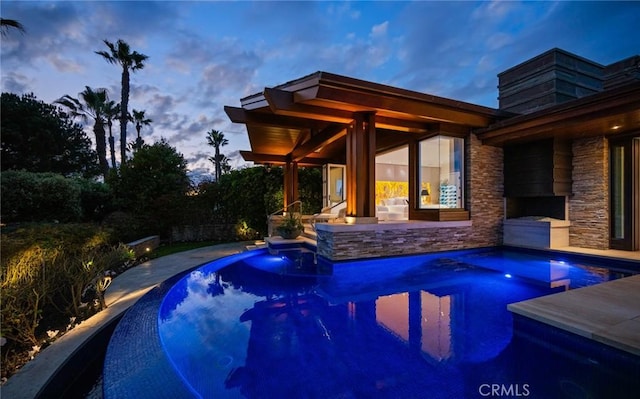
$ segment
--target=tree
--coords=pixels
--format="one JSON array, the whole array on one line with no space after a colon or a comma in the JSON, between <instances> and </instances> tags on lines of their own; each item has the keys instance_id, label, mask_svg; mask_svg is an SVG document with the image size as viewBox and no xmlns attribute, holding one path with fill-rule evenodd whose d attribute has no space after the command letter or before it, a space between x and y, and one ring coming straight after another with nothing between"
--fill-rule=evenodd
<instances>
[{"instance_id":1,"label":"tree","mask_svg":"<svg viewBox=\"0 0 640 399\"><path fill-rule=\"evenodd\" d=\"M38 100L33 94L27 94L20 96L10 93L1 93L1 129L2 133L0 137L1 167L2 171L9 170L24 170L34 172L55 172L66 176L79 175L86 177L95 177L100 173L96 154L92 149L91 142L80 125L73 123L73 118L55 106Z\"/></svg>"},{"instance_id":2,"label":"tree","mask_svg":"<svg viewBox=\"0 0 640 399\"><path fill-rule=\"evenodd\" d=\"M150 118L145 118L145 111L140 111L133 109L132 121L135 125L137 133L137 137L135 142L132 146L135 152L136 151L141 148L145 141L141 138L140 132L143 126L149 126L153 122Z\"/></svg>"},{"instance_id":3,"label":"tree","mask_svg":"<svg viewBox=\"0 0 640 399\"><path fill-rule=\"evenodd\" d=\"M0 18L0 27L2 36L6 36L10 28L14 28L23 33L26 31L23 25L19 22L15 20L9 19Z\"/></svg>"},{"instance_id":4,"label":"tree","mask_svg":"<svg viewBox=\"0 0 640 399\"><path fill-rule=\"evenodd\" d=\"M208 157L208 160L213 163L214 167L217 167L216 163L218 162L220 166L221 174L222 175L230 172L231 170L230 159L223 154L220 154L217 160L215 156L213 157Z\"/></svg>"},{"instance_id":5,"label":"tree","mask_svg":"<svg viewBox=\"0 0 640 399\"><path fill-rule=\"evenodd\" d=\"M81 118L81 120L86 121L90 118L94 120L93 130L96 141L96 149L102 174L106 178L109 171L109 167L106 156L106 135L104 127L105 121L105 110L108 99L106 89L102 88L95 90L85 85L85 90L79 94L81 101L66 94L55 102L68 108L72 116Z\"/></svg>"},{"instance_id":6,"label":"tree","mask_svg":"<svg viewBox=\"0 0 640 399\"><path fill-rule=\"evenodd\" d=\"M126 127L128 120L128 104L130 88L130 71L134 71L145 68L144 62L149 57L136 51L131 52L129 44L120 39L115 44L104 39L104 44L108 47L109 51L96 51L95 53L101 56L108 62L112 64L117 64L122 67L121 86L120 120L120 138L121 162L123 165L126 161L126 149L127 145L126 136Z\"/></svg>"},{"instance_id":7,"label":"tree","mask_svg":"<svg viewBox=\"0 0 640 399\"><path fill-rule=\"evenodd\" d=\"M224 133L213 129L207 133L207 143L215 148L215 154L213 160L215 167L215 178L218 182L222 174L221 160L220 153L220 147L224 146L228 144L228 140L224 137Z\"/></svg>"},{"instance_id":8,"label":"tree","mask_svg":"<svg viewBox=\"0 0 640 399\"><path fill-rule=\"evenodd\" d=\"M108 140L109 144L112 167L114 169L116 168L115 147L115 140L113 136L112 131L113 120L119 119L120 109L120 105L115 103L115 101L109 101L105 104L104 113L109 131L109 136Z\"/></svg>"},{"instance_id":9,"label":"tree","mask_svg":"<svg viewBox=\"0 0 640 399\"><path fill-rule=\"evenodd\" d=\"M190 188L190 181L187 175L187 163L184 156L162 139L152 145L145 144L133 154L133 156L127 163L120 166L119 175L112 175L109 182L117 199L119 199L121 209L125 211L152 222L153 228L164 235L169 234L171 225L177 220L182 208L182 202Z\"/></svg>"}]
</instances>

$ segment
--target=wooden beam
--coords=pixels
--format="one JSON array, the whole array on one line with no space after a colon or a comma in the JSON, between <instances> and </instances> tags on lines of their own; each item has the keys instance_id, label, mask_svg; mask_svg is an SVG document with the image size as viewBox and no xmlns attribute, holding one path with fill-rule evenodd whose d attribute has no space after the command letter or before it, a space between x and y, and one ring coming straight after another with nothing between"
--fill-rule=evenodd
<instances>
[{"instance_id":1,"label":"wooden beam","mask_svg":"<svg viewBox=\"0 0 640 399\"><path fill-rule=\"evenodd\" d=\"M393 97L375 93L373 94L360 91L350 90L327 86L321 86L318 92L318 100L322 100L330 102L335 102L346 103L372 110L380 111L385 110L407 115L418 116L425 118L458 124L462 124L477 127L484 127L489 125L494 119L485 114L462 110L453 106L447 106L409 98Z\"/></svg>"},{"instance_id":2,"label":"wooden beam","mask_svg":"<svg viewBox=\"0 0 640 399\"><path fill-rule=\"evenodd\" d=\"M257 164L285 165L288 157L279 155L254 153L249 151L239 151L244 160L248 162L253 162ZM322 157L305 157L298 161L298 166L320 166L329 163L340 163L335 160Z\"/></svg>"},{"instance_id":3,"label":"wooden beam","mask_svg":"<svg viewBox=\"0 0 640 399\"><path fill-rule=\"evenodd\" d=\"M240 123L248 125L270 126L275 127L304 129L309 128L314 129L322 129L327 125L321 121L289 116L263 112L251 112L241 108L228 106L224 106L224 111L232 122L236 123Z\"/></svg>"},{"instance_id":4,"label":"wooden beam","mask_svg":"<svg viewBox=\"0 0 640 399\"><path fill-rule=\"evenodd\" d=\"M347 124L351 122L353 118L353 111L307 104L294 101L294 93L287 91L277 89L267 88L264 93L265 97L269 103L271 111L279 115L285 115L307 119ZM376 115L376 127L415 133L425 133L431 131L434 121L430 120L416 121L414 116L413 119L405 119L380 115ZM369 110L361 109L362 113Z\"/></svg>"},{"instance_id":5,"label":"wooden beam","mask_svg":"<svg viewBox=\"0 0 640 399\"><path fill-rule=\"evenodd\" d=\"M277 114L301 117L311 119L347 124L353 120L352 112L341 110L302 104L294 102L294 96L292 92L270 88L264 89L264 95L272 112Z\"/></svg>"},{"instance_id":6,"label":"wooden beam","mask_svg":"<svg viewBox=\"0 0 640 399\"><path fill-rule=\"evenodd\" d=\"M326 128L320 132L314 135L307 141L293 150L291 154L292 161L299 161L315 150L329 144L346 135L346 126L334 124Z\"/></svg>"}]
</instances>

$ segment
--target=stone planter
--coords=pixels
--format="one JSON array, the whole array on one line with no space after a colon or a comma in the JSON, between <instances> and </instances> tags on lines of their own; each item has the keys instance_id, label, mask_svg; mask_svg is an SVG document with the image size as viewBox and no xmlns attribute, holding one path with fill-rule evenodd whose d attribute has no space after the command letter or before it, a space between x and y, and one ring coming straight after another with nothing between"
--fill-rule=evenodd
<instances>
[{"instance_id":1,"label":"stone planter","mask_svg":"<svg viewBox=\"0 0 640 399\"><path fill-rule=\"evenodd\" d=\"M278 228L277 227L277 231L280 236L284 239L294 239L298 237L302 232L300 229Z\"/></svg>"}]
</instances>

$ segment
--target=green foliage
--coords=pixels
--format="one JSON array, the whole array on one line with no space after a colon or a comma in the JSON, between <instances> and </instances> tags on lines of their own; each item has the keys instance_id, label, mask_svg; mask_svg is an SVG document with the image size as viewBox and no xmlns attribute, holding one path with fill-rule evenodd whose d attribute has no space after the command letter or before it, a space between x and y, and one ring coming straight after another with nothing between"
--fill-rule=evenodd
<instances>
[{"instance_id":1,"label":"green foliage","mask_svg":"<svg viewBox=\"0 0 640 399\"><path fill-rule=\"evenodd\" d=\"M82 313L82 292L91 284L99 284L104 276L104 272L132 259L132 255L128 249L122 246L114 246L107 232L93 225L79 224L67 225L38 225L23 227L11 233L2 233L0 248L2 252L1 267L2 274L0 281L3 299L0 313L3 337L22 345L38 345L38 329L44 315L53 320L58 312L59 317L78 316Z\"/></svg>"},{"instance_id":2,"label":"green foliage","mask_svg":"<svg viewBox=\"0 0 640 399\"><path fill-rule=\"evenodd\" d=\"M90 140L79 125L73 123L71 117L54 106L40 101L32 94L27 94L20 96L10 93L2 93L1 98L1 170L24 170L34 172L49 172L58 173L66 176L79 175L92 178L100 173L96 154L92 149Z\"/></svg>"},{"instance_id":3,"label":"green foliage","mask_svg":"<svg viewBox=\"0 0 640 399\"><path fill-rule=\"evenodd\" d=\"M120 209L125 212L135 214L144 219L148 219L150 223L159 234L166 236L169 232L171 227L180 217L180 213L184 207L185 195L190 190L190 183L187 173L187 164L183 156L163 139L151 145L144 144L134 154L133 158L120 167L119 174L111 174L107 182L112 188Z\"/></svg>"},{"instance_id":4,"label":"green foliage","mask_svg":"<svg viewBox=\"0 0 640 399\"><path fill-rule=\"evenodd\" d=\"M298 185L299 197L302 203L302 213L310 215L317 213L323 208L322 199L322 172L320 168L300 168L298 174L299 185Z\"/></svg>"},{"instance_id":5,"label":"green foliage","mask_svg":"<svg viewBox=\"0 0 640 399\"><path fill-rule=\"evenodd\" d=\"M112 201L110 191L105 184L82 178L66 178L61 175L52 173L36 173L21 171L5 171L0 176L0 198L3 222L29 222L48 221L75 222L85 220L100 220L109 210Z\"/></svg>"},{"instance_id":6,"label":"green foliage","mask_svg":"<svg viewBox=\"0 0 640 399\"><path fill-rule=\"evenodd\" d=\"M122 242L131 242L146 236L156 234L155 225L147 216L131 212L115 211L106 216L102 223L103 227L111 232L113 236Z\"/></svg>"},{"instance_id":7,"label":"green foliage","mask_svg":"<svg viewBox=\"0 0 640 399\"><path fill-rule=\"evenodd\" d=\"M268 214L282 207L282 187L283 183L282 172L280 168L273 168L269 173L264 167L255 167L231 171L229 174L222 175L219 184L219 194L216 207L228 216L227 223L246 222L248 226L263 233L267 230L267 218Z\"/></svg>"},{"instance_id":8,"label":"green foliage","mask_svg":"<svg viewBox=\"0 0 640 399\"><path fill-rule=\"evenodd\" d=\"M181 212L182 218L177 222L183 224L191 224L238 223L237 234L239 239L248 239L267 233L267 216L283 208L283 173L282 168L276 167L268 170L262 166L229 171L230 173L222 175L219 182L202 182L194 191L193 195L187 198ZM321 171L317 168L300 168L299 173L299 191L303 213L310 214L318 212L322 206L322 180Z\"/></svg>"}]
</instances>

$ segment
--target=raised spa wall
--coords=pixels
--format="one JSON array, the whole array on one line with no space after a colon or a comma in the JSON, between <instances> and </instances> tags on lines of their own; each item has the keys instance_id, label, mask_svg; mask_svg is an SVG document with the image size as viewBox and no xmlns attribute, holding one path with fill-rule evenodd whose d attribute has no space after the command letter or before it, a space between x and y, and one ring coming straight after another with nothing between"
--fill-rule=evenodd
<instances>
[{"instance_id":1,"label":"raised spa wall","mask_svg":"<svg viewBox=\"0 0 640 399\"><path fill-rule=\"evenodd\" d=\"M472 133L466 145L467 207L470 212L470 220L465 221L445 222L412 221L380 222L376 224L359 224L349 225L338 223L320 223L316 224L318 254L332 261L424 253L451 250L494 246L502 244L502 224L504 216L503 183L503 153L501 148L482 145Z\"/></svg>"}]
</instances>

